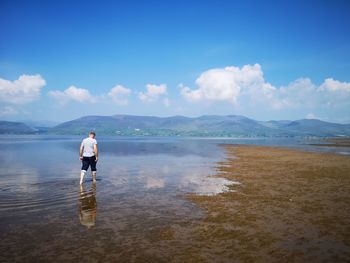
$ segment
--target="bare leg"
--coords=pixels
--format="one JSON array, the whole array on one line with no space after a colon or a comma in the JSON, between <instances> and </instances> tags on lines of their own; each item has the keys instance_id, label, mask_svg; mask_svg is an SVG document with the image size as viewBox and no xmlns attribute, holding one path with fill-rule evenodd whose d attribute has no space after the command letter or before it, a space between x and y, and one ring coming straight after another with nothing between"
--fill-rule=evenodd
<instances>
[{"instance_id":1,"label":"bare leg","mask_svg":"<svg viewBox=\"0 0 350 263\"><path fill-rule=\"evenodd\" d=\"M96 182L96 171L94 171L92 172L93 182Z\"/></svg>"},{"instance_id":2,"label":"bare leg","mask_svg":"<svg viewBox=\"0 0 350 263\"><path fill-rule=\"evenodd\" d=\"M85 171L81 171L80 178L80 185L82 185L85 173Z\"/></svg>"}]
</instances>

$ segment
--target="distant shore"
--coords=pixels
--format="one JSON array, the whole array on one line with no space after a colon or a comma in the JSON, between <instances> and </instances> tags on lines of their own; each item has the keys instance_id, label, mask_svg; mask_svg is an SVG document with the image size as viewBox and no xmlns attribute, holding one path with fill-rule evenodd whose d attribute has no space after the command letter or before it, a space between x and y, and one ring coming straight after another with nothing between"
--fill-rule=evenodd
<instances>
[{"instance_id":1,"label":"distant shore","mask_svg":"<svg viewBox=\"0 0 350 263\"><path fill-rule=\"evenodd\" d=\"M227 159L219 164L217 176L241 182L241 185L231 187L233 191L214 196L200 196L192 194L187 197L206 211L206 216L193 230L193 246L199 249L192 250L191 254L199 259L204 259L206 254L216 255L213 259L224 262L350 262L350 157L327 153L316 153L277 147L242 145L224 145L227 155Z\"/></svg>"},{"instance_id":2,"label":"distant shore","mask_svg":"<svg viewBox=\"0 0 350 263\"><path fill-rule=\"evenodd\" d=\"M311 144L309 145L320 146L337 147L350 147L350 137L338 137L333 138L324 138L323 141L327 143L323 143Z\"/></svg>"}]
</instances>

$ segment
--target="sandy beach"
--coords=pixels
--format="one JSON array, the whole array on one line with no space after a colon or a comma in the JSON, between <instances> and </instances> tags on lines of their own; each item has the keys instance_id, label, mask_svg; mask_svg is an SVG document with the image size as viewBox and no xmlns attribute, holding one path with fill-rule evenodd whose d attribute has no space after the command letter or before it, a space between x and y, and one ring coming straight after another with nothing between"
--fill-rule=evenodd
<instances>
[{"instance_id":1,"label":"sandy beach","mask_svg":"<svg viewBox=\"0 0 350 263\"><path fill-rule=\"evenodd\" d=\"M229 187L234 191L212 196L189 195L188 198L206 211L206 216L193 230L192 247L187 259L191 258L195 261L212 262L350 262L350 157L333 154L309 152L277 147L238 145L224 145L228 156L226 160L218 164L218 171L217 176L240 182L242 184Z\"/></svg>"}]
</instances>

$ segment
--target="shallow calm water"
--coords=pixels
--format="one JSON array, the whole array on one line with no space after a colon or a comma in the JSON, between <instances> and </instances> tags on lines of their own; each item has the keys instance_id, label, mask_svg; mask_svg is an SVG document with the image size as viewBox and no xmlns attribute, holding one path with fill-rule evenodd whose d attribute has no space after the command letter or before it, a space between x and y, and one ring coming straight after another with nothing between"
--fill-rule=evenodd
<instances>
[{"instance_id":1,"label":"shallow calm water","mask_svg":"<svg viewBox=\"0 0 350 263\"><path fill-rule=\"evenodd\" d=\"M194 224L203 217L204 212L184 198L185 193L216 194L228 189L226 185L233 183L220 178L209 177L215 173L216 163L226 157L220 143L247 143L267 145L279 145L319 151L329 151L345 154L349 153L349 149L340 147L318 147L305 145L305 141L293 139L197 139L175 138L127 138L97 137L100 151L96 184L92 183L90 174L88 171L83 187L79 187L80 164L78 151L82 137L44 136L3 136L0 140L1 175L0 180L0 262L96 261L138 259L146 255L159 254L161 243L156 241L157 237L169 227Z\"/></svg>"}]
</instances>

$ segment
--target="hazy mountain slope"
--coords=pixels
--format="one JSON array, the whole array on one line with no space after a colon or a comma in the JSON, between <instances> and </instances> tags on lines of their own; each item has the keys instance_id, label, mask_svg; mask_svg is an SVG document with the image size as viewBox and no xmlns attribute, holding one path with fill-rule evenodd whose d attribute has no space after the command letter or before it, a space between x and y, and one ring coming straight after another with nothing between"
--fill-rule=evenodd
<instances>
[{"instance_id":1,"label":"hazy mountain slope","mask_svg":"<svg viewBox=\"0 0 350 263\"><path fill-rule=\"evenodd\" d=\"M63 123L53 128L50 132L65 134L80 134L85 133L91 130L104 134L122 134L126 135L137 134L160 135L195 135L202 136L206 135L211 136L236 135L237 136L242 135L253 136L273 134L277 132L260 124L256 121L247 118L243 116L203 116L196 118L191 118L180 116L167 117L163 118L159 117L119 115L113 116L87 116L69 122Z\"/></svg>"},{"instance_id":2,"label":"hazy mountain slope","mask_svg":"<svg viewBox=\"0 0 350 263\"><path fill-rule=\"evenodd\" d=\"M350 135L350 124L340 124L327 122L315 119L302 119L300 120L293 121L280 127L280 128L289 132L297 132L301 134L308 135L332 136L346 135Z\"/></svg>"},{"instance_id":3,"label":"hazy mountain slope","mask_svg":"<svg viewBox=\"0 0 350 263\"><path fill-rule=\"evenodd\" d=\"M165 136L209 136L260 137L312 136L350 136L350 124L342 124L332 123L311 119L305 119L293 121L257 121L243 116L235 115L222 116L214 115L207 115L195 118L191 118L182 116L162 117L125 115L115 115L111 116L85 116L71 121L65 122L51 128L38 128L34 129L23 123L15 122L0 122L0 133L15 134L22 134L39 133L75 135L87 134L89 131L94 130L100 135L142 135Z\"/></svg>"},{"instance_id":4,"label":"hazy mountain slope","mask_svg":"<svg viewBox=\"0 0 350 263\"><path fill-rule=\"evenodd\" d=\"M271 120L269 121L259 121L260 124L267 127L272 128L278 129L285 126L286 125L292 122L293 121L287 120Z\"/></svg>"},{"instance_id":5,"label":"hazy mountain slope","mask_svg":"<svg viewBox=\"0 0 350 263\"><path fill-rule=\"evenodd\" d=\"M263 137L280 136L327 136L350 135L350 125L344 124L329 123L323 121L306 119L294 121L269 121L265 122L253 120L243 116L233 115L223 116L211 115L207 115L195 118L191 118L182 116L160 117L123 115L116 115L112 116L87 116L71 121L63 123L51 129L49 133L62 134L84 134L93 129L100 134L113 135L170 135L193 136L259 136Z\"/></svg>"},{"instance_id":6,"label":"hazy mountain slope","mask_svg":"<svg viewBox=\"0 0 350 263\"><path fill-rule=\"evenodd\" d=\"M111 116L86 116L71 121L65 122L54 127L50 131L51 133L66 134L81 134L89 132L91 130L102 131L106 134L113 133L117 128L117 121Z\"/></svg>"},{"instance_id":7,"label":"hazy mountain slope","mask_svg":"<svg viewBox=\"0 0 350 263\"><path fill-rule=\"evenodd\" d=\"M0 122L0 134L32 134L36 132L36 130L23 123L19 122L1 121Z\"/></svg>"},{"instance_id":8,"label":"hazy mountain slope","mask_svg":"<svg viewBox=\"0 0 350 263\"><path fill-rule=\"evenodd\" d=\"M29 126L30 127L34 128L39 127L46 127L48 128L53 127L59 124L60 123L52 121L46 120L22 120L19 122L21 122Z\"/></svg>"},{"instance_id":9,"label":"hazy mountain slope","mask_svg":"<svg viewBox=\"0 0 350 263\"><path fill-rule=\"evenodd\" d=\"M243 116L230 115L228 116L203 116L196 119L195 122L199 124L199 130L205 130L209 132L215 132L222 131L227 133L246 134L258 134L271 133L275 132L271 129L262 125L256 121Z\"/></svg>"}]
</instances>

